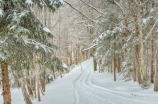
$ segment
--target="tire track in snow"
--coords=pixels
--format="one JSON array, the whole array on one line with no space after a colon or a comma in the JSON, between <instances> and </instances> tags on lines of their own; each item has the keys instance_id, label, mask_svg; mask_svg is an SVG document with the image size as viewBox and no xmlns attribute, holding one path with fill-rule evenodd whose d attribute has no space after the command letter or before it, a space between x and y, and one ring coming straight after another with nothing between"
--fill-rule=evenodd
<instances>
[{"instance_id":1,"label":"tire track in snow","mask_svg":"<svg viewBox=\"0 0 158 104\"><path fill-rule=\"evenodd\" d=\"M88 92L89 96L93 96L91 97L96 100L94 104L105 104L105 102L109 104L112 102L120 102L118 101L117 100L117 99L114 101L114 96L117 96L115 94L107 92L105 94L103 91L99 91L93 87L91 86L89 86L88 82L90 81L91 75L93 71L93 70L90 71L88 68L87 71L84 73L87 75L84 75L84 79L83 77L78 86L79 86L79 85L83 87L85 89L80 90L82 91L86 90L84 91ZM112 97L107 99L107 97L106 99L107 95L109 96L113 96ZM125 104L127 103L122 103L122 102L121 100L121 104ZM91 69L94 69L92 68L94 67L90 68Z\"/></svg>"},{"instance_id":2,"label":"tire track in snow","mask_svg":"<svg viewBox=\"0 0 158 104\"><path fill-rule=\"evenodd\" d=\"M132 104L140 102L138 103L141 104L149 104L138 97L137 98L133 96L128 94L120 93L113 91L109 89L104 88L96 85L93 85L90 80L93 74L93 64L90 64L93 62L89 62L86 67L83 68L83 72L78 76L76 80L74 80L73 85L74 100L74 104ZM155 103L150 103L153 104Z\"/></svg>"},{"instance_id":3,"label":"tire track in snow","mask_svg":"<svg viewBox=\"0 0 158 104\"><path fill-rule=\"evenodd\" d=\"M91 65L92 67L93 68L92 64L91 64L91 62L84 68L84 70L75 81L74 79L73 88L74 88L74 96L75 96L75 101L74 104L82 104L82 102L81 101L85 101L86 103L83 103L83 104L90 103L92 104L93 101L93 104L105 104L105 102L107 102L108 99L105 99L104 95L101 96L102 93L101 94L100 93L99 94L96 91L94 91L94 89L93 89L88 86L87 86L87 84L85 84L85 81L87 81L87 79L89 79L88 77L90 76L89 74L91 74L91 73L89 73L89 67L87 67ZM92 101L89 98L84 100L82 98L92 97ZM89 102L86 102L86 100L89 100ZM98 103L98 101L103 101ZM108 102L112 102L110 100ZM82 100L80 101L80 99ZM93 99L95 99L94 101ZM77 94L79 94L77 95ZM81 97L83 97L81 98ZM100 99L98 100L98 99Z\"/></svg>"},{"instance_id":4,"label":"tire track in snow","mask_svg":"<svg viewBox=\"0 0 158 104\"><path fill-rule=\"evenodd\" d=\"M78 79L79 81L79 79L85 70L82 70L84 71L74 80L72 86L73 84L73 88L74 100L74 104L78 104L79 102L79 97L76 89L75 84L77 81ZM89 62L85 68L83 66L83 69L87 68L88 66L88 64L89 66L91 62Z\"/></svg>"},{"instance_id":5,"label":"tire track in snow","mask_svg":"<svg viewBox=\"0 0 158 104\"><path fill-rule=\"evenodd\" d=\"M133 103L140 104L149 104L149 102L146 102L154 99L157 97L150 99L152 98L150 98L147 96L140 96L136 97L131 95L133 94L124 92L119 92L105 88L100 86L94 85L91 83L91 79L93 75L93 70L90 71L89 69L90 73L92 73L88 75L90 75L89 78L88 80L87 78L87 84L86 82L87 86L90 86L88 87L92 88L98 92L103 92L101 93L105 95L106 94L110 94L111 95L112 94L116 96L117 98L127 100L127 102L130 102L130 104L135 104ZM157 104L157 103L153 101L154 102L150 102L150 104ZM120 103L123 104L123 103L124 102ZM127 104L126 102L125 104Z\"/></svg>"}]
</instances>

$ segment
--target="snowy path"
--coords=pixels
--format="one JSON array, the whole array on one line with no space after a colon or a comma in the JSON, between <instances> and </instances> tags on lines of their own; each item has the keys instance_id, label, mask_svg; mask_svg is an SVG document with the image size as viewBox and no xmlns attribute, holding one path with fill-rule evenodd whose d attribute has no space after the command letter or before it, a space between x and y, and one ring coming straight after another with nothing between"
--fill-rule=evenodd
<instances>
[{"instance_id":1,"label":"snowy path","mask_svg":"<svg viewBox=\"0 0 158 104\"><path fill-rule=\"evenodd\" d=\"M37 99L32 99L33 103L34 104L158 104L158 92L154 92L153 90L153 86L149 89L148 90L144 90L140 88L137 82L133 82L133 81L126 82L120 78L117 74L117 81L113 83L113 75L110 75L112 74L106 72L102 73L94 72L93 69L93 62L92 58L88 60L83 62L82 63L83 72L81 72L81 68L80 65L76 66L70 73L66 75L61 79L57 79L51 83L46 85L46 89L45 96L41 95L41 102L38 102ZM25 104L21 91L17 89L12 89L11 91L12 97L12 104ZM0 104L2 104L2 96L0 96Z\"/></svg>"},{"instance_id":2,"label":"snowy path","mask_svg":"<svg viewBox=\"0 0 158 104\"><path fill-rule=\"evenodd\" d=\"M73 90L75 98L74 104L157 104L158 102L156 102L156 96L155 98L143 97L144 96L136 97L131 95L130 93L120 92L115 91L105 88L95 85L92 84L91 81L92 76L94 72L93 71L93 63L92 59L91 59L88 65L83 68L84 71L83 72L73 83ZM114 81L113 83L115 83Z\"/></svg>"}]
</instances>

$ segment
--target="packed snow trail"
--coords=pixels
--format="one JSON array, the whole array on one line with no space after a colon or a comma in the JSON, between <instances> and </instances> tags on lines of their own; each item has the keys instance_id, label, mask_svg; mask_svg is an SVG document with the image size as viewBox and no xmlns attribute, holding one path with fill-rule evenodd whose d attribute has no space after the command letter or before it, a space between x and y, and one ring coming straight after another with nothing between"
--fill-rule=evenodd
<instances>
[{"instance_id":1,"label":"packed snow trail","mask_svg":"<svg viewBox=\"0 0 158 104\"><path fill-rule=\"evenodd\" d=\"M36 99L32 98L33 104L158 104L158 93L153 91L153 87L147 90L144 90L140 88L137 82L130 81L126 82L117 76L117 80L115 83L113 80L113 74L108 73L106 72L102 73L94 72L93 69L93 60L91 57L90 59L81 63L81 65L76 65L74 69L69 72L71 73L64 75L63 79L59 78L49 84L46 85L46 89L45 96L41 95L41 102L38 102L37 97ZM13 89L11 90L12 100L12 104L25 104L22 94L20 90L21 89ZM3 102L2 99L3 99L1 94L0 99L0 104L4 103ZM83 71L81 73L81 66L82 66Z\"/></svg>"},{"instance_id":2,"label":"packed snow trail","mask_svg":"<svg viewBox=\"0 0 158 104\"><path fill-rule=\"evenodd\" d=\"M151 99L152 98L146 97L137 97L133 96L129 93L128 93L113 91L109 89L104 88L96 85L93 85L91 82L91 78L94 72L93 69L93 61L94 60L90 59L88 64L83 68L83 71L81 75L75 80L74 79L73 86L73 92L75 97L74 100L74 104L157 104L158 102L156 102L156 97Z\"/></svg>"}]
</instances>

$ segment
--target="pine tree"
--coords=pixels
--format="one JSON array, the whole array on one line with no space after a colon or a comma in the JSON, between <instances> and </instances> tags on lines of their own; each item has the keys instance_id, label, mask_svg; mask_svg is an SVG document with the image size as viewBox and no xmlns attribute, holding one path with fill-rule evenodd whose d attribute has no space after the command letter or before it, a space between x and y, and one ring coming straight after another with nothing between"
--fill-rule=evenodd
<instances>
[{"instance_id":1,"label":"pine tree","mask_svg":"<svg viewBox=\"0 0 158 104\"><path fill-rule=\"evenodd\" d=\"M44 7L50 8L48 9L52 12L53 12L59 7L63 4L62 1L58 0L0 0L0 44L0 58L2 74L2 79L3 91L2 95L3 95L4 104L11 104L11 98L9 81L8 70L8 64L10 64L15 67L11 67L19 71L21 71L24 69L29 69L34 66L33 65L33 58L34 54L38 54L39 55L41 59L49 55L50 57L53 52L54 48L54 47L49 38L53 38L53 36L49 29L44 26L35 16L33 11L31 8L35 5L36 5L41 9Z\"/></svg>"}]
</instances>

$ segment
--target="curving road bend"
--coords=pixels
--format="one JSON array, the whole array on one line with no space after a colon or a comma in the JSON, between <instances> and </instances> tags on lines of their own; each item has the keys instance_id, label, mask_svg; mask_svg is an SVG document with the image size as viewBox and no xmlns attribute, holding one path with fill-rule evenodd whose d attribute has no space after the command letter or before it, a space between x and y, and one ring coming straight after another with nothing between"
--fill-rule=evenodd
<instances>
[{"instance_id":1,"label":"curving road bend","mask_svg":"<svg viewBox=\"0 0 158 104\"><path fill-rule=\"evenodd\" d=\"M38 99L32 99L33 103L34 104L158 104L158 92L155 92L150 89L145 91L143 90L137 85L132 82L128 83L122 82L124 83L116 82L116 83L112 81L112 75L109 74L105 72L100 74L97 72L94 73L93 68L93 60L92 58L88 60L81 63L83 71L82 73L81 71L81 67L80 65L76 65L74 69L69 72L71 73L64 75L63 79L59 78L57 79L51 83L47 84L46 89L45 95L43 96L41 95L42 102L38 102ZM11 90L12 98L12 104L23 104L25 103L21 91L17 89L13 89ZM3 100L2 96L0 96L0 104L2 104ZM134 85L134 89L130 89L129 85L133 87ZM133 96L132 94L138 95L140 96ZM117 90L120 89L122 90Z\"/></svg>"},{"instance_id":2,"label":"curving road bend","mask_svg":"<svg viewBox=\"0 0 158 104\"><path fill-rule=\"evenodd\" d=\"M158 104L155 102L155 98L141 97L135 97L128 93L123 92L119 92L115 91L105 88L101 87L102 86L93 85L91 82L91 78L94 72L93 71L93 61L94 60L90 59L88 64L86 65L82 65L83 67L83 71L73 82L73 88L74 100L74 104ZM148 102L149 100L150 102L150 103Z\"/></svg>"}]
</instances>

